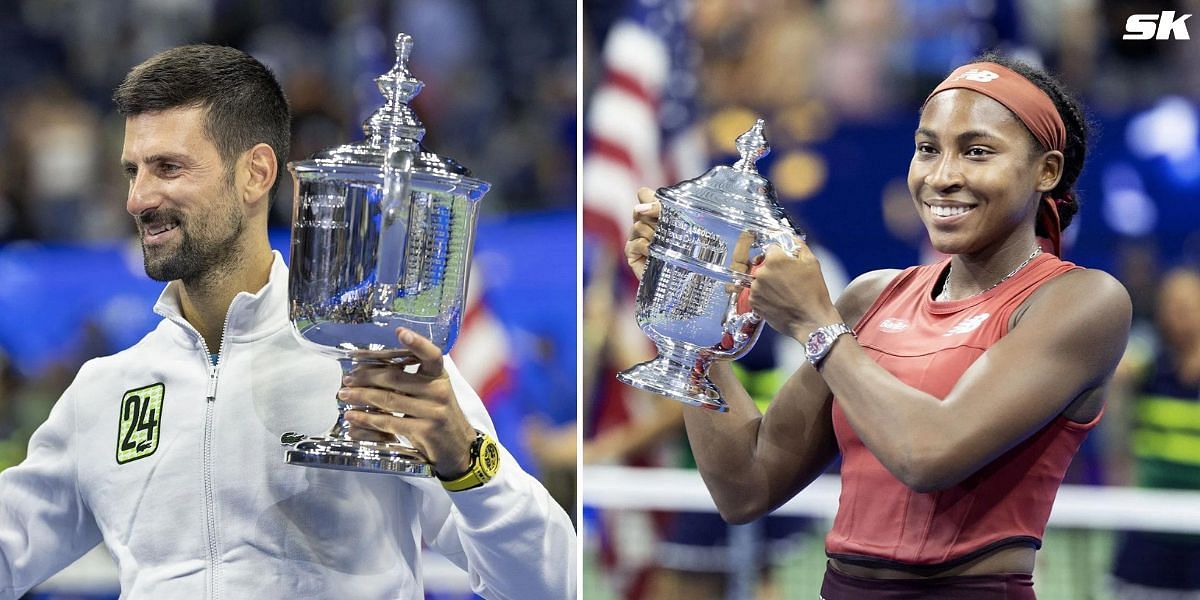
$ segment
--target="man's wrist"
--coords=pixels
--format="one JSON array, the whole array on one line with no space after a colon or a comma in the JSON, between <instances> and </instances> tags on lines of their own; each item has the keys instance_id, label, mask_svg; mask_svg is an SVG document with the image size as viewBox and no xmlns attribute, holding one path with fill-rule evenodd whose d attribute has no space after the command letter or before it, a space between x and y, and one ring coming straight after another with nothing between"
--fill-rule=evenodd
<instances>
[{"instance_id":1,"label":"man's wrist","mask_svg":"<svg viewBox=\"0 0 1200 600\"><path fill-rule=\"evenodd\" d=\"M474 461L472 457L472 446L478 436L478 431L472 431L472 435L467 443L465 451L456 453L456 459L451 463L447 460L446 462L451 464L446 464L435 467L439 479L448 480L458 479L469 472Z\"/></svg>"}]
</instances>

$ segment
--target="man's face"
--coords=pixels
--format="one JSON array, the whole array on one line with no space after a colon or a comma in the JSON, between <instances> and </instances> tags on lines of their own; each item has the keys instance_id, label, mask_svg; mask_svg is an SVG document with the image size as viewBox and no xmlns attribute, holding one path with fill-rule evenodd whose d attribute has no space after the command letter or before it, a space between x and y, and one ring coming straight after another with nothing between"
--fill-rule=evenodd
<instances>
[{"instance_id":1,"label":"man's face","mask_svg":"<svg viewBox=\"0 0 1200 600\"><path fill-rule=\"evenodd\" d=\"M204 108L178 108L127 117L121 161L129 184L127 210L135 218L144 254L146 275L160 281L182 280L189 283L234 265L239 258L240 238L244 228L244 214L231 177L216 148L203 132Z\"/></svg>"}]
</instances>

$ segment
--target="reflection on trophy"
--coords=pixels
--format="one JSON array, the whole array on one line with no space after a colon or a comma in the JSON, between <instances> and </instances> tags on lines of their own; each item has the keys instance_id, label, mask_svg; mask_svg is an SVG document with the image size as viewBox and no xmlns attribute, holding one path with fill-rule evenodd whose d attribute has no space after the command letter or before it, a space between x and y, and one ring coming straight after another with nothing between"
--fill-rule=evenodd
<instances>
[{"instance_id":1,"label":"reflection on trophy","mask_svg":"<svg viewBox=\"0 0 1200 600\"><path fill-rule=\"evenodd\" d=\"M713 360L740 358L752 347L761 330L762 321L748 306L748 289L753 279L750 269L771 243L793 251L795 231L776 200L772 184L757 172L755 162L770 151L763 134L763 120L759 119L751 129L737 138L737 147L741 157L733 166L717 166L700 177L655 191L662 208L658 226L649 248L649 258L637 294L637 317L640 328L658 347L658 357L618 373L617 378L623 383L690 404L724 412L728 407L706 373Z\"/></svg>"},{"instance_id":2,"label":"reflection on trophy","mask_svg":"<svg viewBox=\"0 0 1200 600\"><path fill-rule=\"evenodd\" d=\"M457 162L425 150L420 143L426 131L408 104L424 85L410 74L407 67L412 38L402 33L396 39L397 60L391 71L375 79L386 102L364 123L365 141L322 150L309 159L288 164L295 186L289 287L290 317L301 345L339 360L345 373L362 363L403 363L412 355L396 338L396 327L405 327L429 339L447 353L457 337L462 317L478 204L490 185L471 176L468 170ZM343 413L352 409L379 412L373 407L350 406L338 400L339 417L327 435L305 438L286 452L286 462L317 467L431 477L433 469L426 458L405 439L360 430L352 437Z\"/></svg>"}]
</instances>

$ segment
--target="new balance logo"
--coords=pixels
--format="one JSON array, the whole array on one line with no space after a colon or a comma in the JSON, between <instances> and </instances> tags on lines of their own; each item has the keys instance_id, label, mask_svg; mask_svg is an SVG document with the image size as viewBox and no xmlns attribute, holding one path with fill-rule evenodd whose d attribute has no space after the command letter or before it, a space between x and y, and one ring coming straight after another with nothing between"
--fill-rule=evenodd
<instances>
[{"instance_id":1,"label":"new balance logo","mask_svg":"<svg viewBox=\"0 0 1200 600\"><path fill-rule=\"evenodd\" d=\"M1159 14L1134 14L1127 19L1125 31L1127 32L1121 39L1126 40L1147 40L1151 39L1162 40L1174 39L1179 40L1189 40L1190 38L1185 21L1193 15L1185 14L1177 19L1175 11L1163 11Z\"/></svg>"},{"instance_id":2,"label":"new balance logo","mask_svg":"<svg viewBox=\"0 0 1200 600\"><path fill-rule=\"evenodd\" d=\"M999 75L986 69L973 68L955 78L955 80L964 79L981 83L986 83L996 79L1000 76Z\"/></svg>"}]
</instances>

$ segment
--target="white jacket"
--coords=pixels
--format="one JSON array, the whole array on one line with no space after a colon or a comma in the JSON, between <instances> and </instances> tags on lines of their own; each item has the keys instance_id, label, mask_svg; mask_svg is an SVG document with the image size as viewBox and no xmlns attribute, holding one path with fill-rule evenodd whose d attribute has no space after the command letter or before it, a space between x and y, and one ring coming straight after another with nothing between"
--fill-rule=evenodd
<instances>
[{"instance_id":1,"label":"white jacket","mask_svg":"<svg viewBox=\"0 0 1200 600\"><path fill-rule=\"evenodd\" d=\"M298 346L287 318L287 270L277 253L268 284L256 294L240 293L231 304L217 367L211 366L198 333L180 316L175 283L169 284L154 308L164 318L154 330L127 351L87 362L32 439L27 460L0 473L0 599L15 599L102 541L117 561L123 599L264 598L423 599L420 564L422 540L469 572L475 592L489 599L556 600L575 597L575 534L566 514L505 449L497 476L481 488L450 494L435 480L320 469L284 464L282 433L322 434L335 422L339 364ZM447 358L446 365L458 402L474 427L495 433L483 403ZM164 383L160 409L141 416L142 432L122 428L122 420L137 427L126 401L130 391ZM140 440L144 443L120 462L119 448Z\"/></svg>"}]
</instances>

